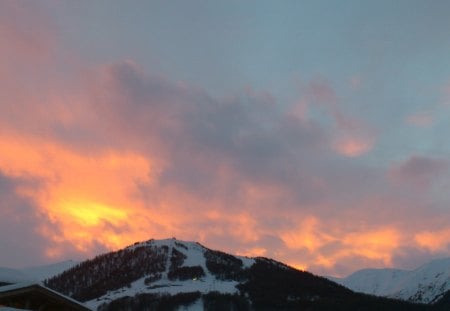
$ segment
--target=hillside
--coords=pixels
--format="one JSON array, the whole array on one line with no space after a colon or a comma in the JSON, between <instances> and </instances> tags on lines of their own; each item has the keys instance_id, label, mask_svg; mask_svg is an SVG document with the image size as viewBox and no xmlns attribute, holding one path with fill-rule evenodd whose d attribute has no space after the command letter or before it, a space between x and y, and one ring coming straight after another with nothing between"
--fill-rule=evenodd
<instances>
[{"instance_id":1,"label":"hillside","mask_svg":"<svg viewBox=\"0 0 450 311\"><path fill-rule=\"evenodd\" d=\"M300 307L309 310L429 310L429 306L413 304L401 301L354 293L350 290L325 278L319 277L307 272L297 270L274 260L259 257L255 258L240 257L209 249L197 243L168 239L166 240L151 240L133 245L121 250L104 254L79 264L57 276L46 281L47 286L74 298L87 303L91 308L101 310L177 310L182 306L199 310L298 310Z\"/></svg>"}]
</instances>

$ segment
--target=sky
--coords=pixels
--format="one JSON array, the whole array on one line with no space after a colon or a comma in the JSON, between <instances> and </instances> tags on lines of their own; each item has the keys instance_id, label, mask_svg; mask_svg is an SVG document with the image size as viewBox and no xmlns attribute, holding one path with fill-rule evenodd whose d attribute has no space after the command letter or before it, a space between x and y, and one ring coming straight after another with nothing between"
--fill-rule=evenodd
<instances>
[{"instance_id":1,"label":"sky","mask_svg":"<svg viewBox=\"0 0 450 311\"><path fill-rule=\"evenodd\" d=\"M72 259L81 260L140 241L173 237L239 255L269 257L317 274L343 276L362 268L395 267L409 270L432 259L450 256L450 147L446 133L450 133L450 18L450 1L387 1L201 1L119 1L2 0L0 10L0 266L23 267Z\"/></svg>"}]
</instances>

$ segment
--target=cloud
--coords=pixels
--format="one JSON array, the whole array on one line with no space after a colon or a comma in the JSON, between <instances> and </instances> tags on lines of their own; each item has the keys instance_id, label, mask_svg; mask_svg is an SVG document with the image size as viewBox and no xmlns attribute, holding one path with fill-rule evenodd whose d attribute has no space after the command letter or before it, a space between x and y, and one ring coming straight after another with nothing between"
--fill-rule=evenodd
<instances>
[{"instance_id":1,"label":"cloud","mask_svg":"<svg viewBox=\"0 0 450 311\"><path fill-rule=\"evenodd\" d=\"M150 236L163 237L168 235L191 236L202 240L219 235L234 236L251 244L259 236L251 230L256 221L247 213L258 211L254 205L258 202L265 206L276 203L286 194L298 196L303 192L302 201L314 200L316 183L308 179L304 172L292 176L290 167L299 161L298 151L307 147L311 149L301 157L310 157L325 137L320 128L300 123L274 109L273 99L265 94L246 92L224 100L213 99L201 90L172 82L160 77L147 75L134 63L128 61L85 72L89 75L82 95L60 88L60 94L45 102L46 114L33 113L33 121L28 125L29 115L21 115L9 120L1 140L0 168L10 177L19 178L30 176L44 180L38 187L24 190L23 195L34 202L37 211L46 215L58 230L47 224L39 233L51 242L45 253L60 256L70 248L93 255L98 249L98 245L113 249ZM38 105L31 95L21 103L34 112ZM221 217L211 218L215 211ZM241 208L246 208L246 213L237 212ZM282 187L291 183L290 190ZM60 99L71 98L63 104ZM34 135L35 130L44 135Z\"/></svg>"},{"instance_id":2,"label":"cloud","mask_svg":"<svg viewBox=\"0 0 450 311\"><path fill-rule=\"evenodd\" d=\"M303 220L302 220L298 227L293 230L281 234L281 238L288 248L293 249L305 249L311 252L313 252L320 248L325 244L334 239L329 236L323 232L318 228L319 224L319 220L314 217L309 217Z\"/></svg>"},{"instance_id":3,"label":"cloud","mask_svg":"<svg viewBox=\"0 0 450 311\"><path fill-rule=\"evenodd\" d=\"M444 174L448 171L448 161L444 159L413 155L407 159L401 162L395 164L390 168L389 173L391 180L399 184L411 186L418 190L425 190L427 189Z\"/></svg>"},{"instance_id":4,"label":"cloud","mask_svg":"<svg viewBox=\"0 0 450 311\"><path fill-rule=\"evenodd\" d=\"M447 253L450 249L450 229L443 229L441 230L428 230L420 232L415 235L415 239L418 245L432 252L440 252Z\"/></svg>"},{"instance_id":5,"label":"cloud","mask_svg":"<svg viewBox=\"0 0 450 311\"><path fill-rule=\"evenodd\" d=\"M50 19L42 8L34 3L30 2L22 2L7 0L0 3L0 32L2 35L0 40L4 43L2 53L6 53L11 56L25 56L29 59L35 60L47 55L54 43L55 32ZM8 61L15 60L13 58Z\"/></svg>"},{"instance_id":6,"label":"cloud","mask_svg":"<svg viewBox=\"0 0 450 311\"><path fill-rule=\"evenodd\" d=\"M344 156L351 157L357 157L365 154L373 148L374 144L374 140L372 137L361 135L349 134L351 135L342 135L336 138L333 147L338 153Z\"/></svg>"},{"instance_id":7,"label":"cloud","mask_svg":"<svg viewBox=\"0 0 450 311\"><path fill-rule=\"evenodd\" d=\"M46 68L54 55L55 49L55 45L56 31L49 17L39 4L32 2L26 2L6 0L0 3L0 44L2 48L0 51L0 75L3 77L2 82L2 89L11 91L14 90L17 95L21 94L21 90L25 88L37 91L41 85L41 81L32 79L30 76L37 75L45 76L46 72ZM7 97L2 96L2 100L5 101L11 100ZM17 83L19 79L23 83Z\"/></svg>"},{"instance_id":8,"label":"cloud","mask_svg":"<svg viewBox=\"0 0 450 311\"><path fill-rule=\"evenodd\" d=\"M148 160L132 153L107 151L94 155L86 155L72 151L58 144L34 138L2 136L0 149L5 150L0 157L0 168L8 176L16 178L24 178L31 176L43 181L37 186L30 187L22 186L20 194L34 202L36 211L47 216L51 223L57 224L58 230L53 230L53 224L43 229L41 233L49 239L65 247L65 241L70 241L78 250L82 251L91 246L94 240L108 247L113 248L123 244L118 237L119 232L127 236L122 230L115 230L114 226L127 225L128 217L132 216L127 211L127 204L133 204L133 200L129 198L135 189L135 183L139 181L147 181L151 175Z\"/></svg>"},{"instance_id":9,"label":"cloud","mask_svg":"<svg viewBox=\"0 0 450 311\"><path fill-rule=\"evenodd\" d=\"M14 178L8 177L0 171L0 195L2 199L0 203L0 235L3 239L0 239L1 259L1 265L4 266L16 267L30 263L29 259L30 253L34 253L33 258L38 262L45 259L45 255L41 251L41 247L49 245L48 241L42 236L39 233L40 228L51 223L46 215L39 212L33 201L21 195L24 188L37 187L40 181L36 180L23 178Z\"/></svg>"},{"instance_id":10,"label":"cloud","mask_svg":"<svg viewBox=\"0 0 450 311\"><path fill-rule=\"evenodd\" d=\"M322 108L322 113L327 117L334 121L334 125L330 148L338 154L347 157L358 157L368 153L375 147L376 141L376 134L374 129L366 122L362 119L346 114L342 108L342 101L328 81L322 78L312 80L304 89L305 95L293 108L291 113L296 116L301 120L306 120L305 116L308 104Z\"/></svg>"},{"instance_id":11,"label":"cloud","mask_svg":"<svg viewBox=\"0 0 450 311\"><path fill-rule=\"evenodd\" d=\"M392 265L396 250L404 241L404 234L400 230L393 226L380 224L375 221L373 224L368 224L363 227L356 225L349 219L342 218L331 220L310 217L300 221L298 225L290 230L282 232L280 236L291 254L296 254L301 260L288 255L294 266L298 266L324 274L335 274L348 273L352 264L363 265L367 264L380 267Z\"/></svg>"},{"instance_id":12,"label":"cloud","mask_svg":"<svg viewBox=\"0 0 450 311\"><path fill-rule=\"evenodd\" d=\"M376 137L375 130L368 124L361 119L348 116L343 113L337 109L332 113L335 120L336 126L333 145L333 149L338 153L344 156L351 157L359 157L371 151L375 147L376 141Z\"/></svg>"},{"instance_id":13,"label":"cloud","mask_svg":"<svg viewBox=\"0 0 450 311\"><path fill-rule=\"evenodd\" d=\"M342 160L341 156L358 158L374 149L378 138L375 131L365 118L348 112L342 96L327 79L314 79L307 83L294 107L287 107L266 90L248 89L217 99L200 87L149 72L130 59L91 67L68 58L64 68L50 56L57 54L66 60L70 54L58 45L58 37L45 15L30 5L10 1L1 3L1 29L6 35L0 38L2 45L0 68L6 86L0 108L0 192L7 200L0 206L3 219L0 243L12 252L0 254L1 264L27 264L26 259L53 261L73 256L92 256L101 251L118 248L139 240L172 236L199 241L212 247L240 254L269 256L315 272L344 274L368 265L384 266L394 264L400 257L395 250L436 252L445 250L446 237L438 246L430 244L426 231L430 223L423 221L423 211L428 205L424 199L398 197L385 183L383 168ZM390 170L394 181L421 186L429 183L447 167L445 161L413 156L409 160L393 165ZM16 246L10 236L29 242ZM24 258L24 262L13 262L14 255ZM434 234L445 237L447 233L438 229ZM420 221L425 223L412 227L407 225ZM36 35L32 29L41 29Z\"/></svg>"},{"instance_id":14,"label":"cloud","mask_svg":"<svg viewBox=\"0 0 450 311\"><path fill-rule=\"evenodd\" d=\"M30 201L30 209L45 218L35 218L40 258L55 260L71 254L75 256L91 256L103 250L120 248L137 240L172 236L198 241L216 248L240 254L271 256L297 267L328 274L345 274L364 266L389 266L396 262L399 248L417 250L430 248L415 238L430 224L408 229L407 222L423 219L420 213L425 203L417 199L399 198L385 184L383 171L342 160L328 148L339 138L356 137L363 141L372 135L365 123L335 110L331 127L309 118L299 118L277 103L269 93L247 90L222 98L214 98L201 88L147 73L137 64L130 60L93 68L86 68L76 91L64 85L45 102L46 114L34 113L38 106L30 93L23 103L33 114L33 124L27 124L28 116L18 114L5 125L0 140L0 168L6 178L22 180L28 178L39 180L39 184L23 185L17 193L18 199ZM446 166L436 160L413 157L392 167L389 173L399 180L428 180ZM359 156L373 147L374 142L369 140L370 147L351 146L341 151L347 156Z\"/></svg>"},{"instance_id":15,"label":"cloud","mask_svg":"<svg viewBox=\"0 0 450 311\"><path fill-rule=\"evenodd\" d=\"M334 89L330 86L329 82L324 79L315 79L310 81L308 87L308 96L310 100L317 104L327 105L332 107L337 104L338 100L337 94L335 93Z\"/></svg>"}]
</instances>

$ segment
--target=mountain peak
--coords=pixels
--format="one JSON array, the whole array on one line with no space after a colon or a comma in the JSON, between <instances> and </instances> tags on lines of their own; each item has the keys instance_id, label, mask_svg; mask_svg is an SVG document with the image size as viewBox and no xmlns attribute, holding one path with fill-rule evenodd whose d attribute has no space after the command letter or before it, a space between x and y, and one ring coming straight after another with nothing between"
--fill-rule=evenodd
<instances>
[{"instance_id":1,"label":"mountain peak","mask_svg":"<svg viewBox=\"0 0 450 311\"><path fill-rule=\"evenodd\" d=\"M197 242L191 241L186 241L177 239L174 237L170 238L162 239L150 239L146 241L138 242L133 243L133 244L126 247L125 249L133 249L138 247L155 246L162 247L160 246L165 246L172 247L176 246L184 248L185 247L189 247L194 245L199 246L205 248L204 246Z\"/></svg>"},{"instance_id":2,"label":"mountain peak","mask_svg":"<svg viewBox=\"0 0 450 311\"><path fill-rule=\"evenodd\" d=\"M195 305L197 309L214 310L218 309L233 310L237 309L246 310L263 308L267 310L308 308L315 309L354 309L361 305L370 305L373 309L396 310L423 310L423 308L403 302L393 302L389 300L357 294L329 280L304 271L300 271L274 260L260 257L252 258L236 256L223 252L210 249L196 242L188 242L173 238L138 242L120 250L104 254L83 262L46 281L47 286L73 298L85 302L93 309L104 311L113 310L142 310L142 306L152 306L156 309L174 309L173 305L180 306Z\"/></svg>"},{"instance_id":3,"label":"mountain peak","mask_svg":"<svg viewBox=\"0 0 450 311\"><path fill-rule=\"evenodd\" d=\"M332 280L345 286L350 289L358 292L407 300L415 302L428 303L435 301L441 297L446 291L450 290L450 258L441 258L429 262L413 270L387 269L365 269L357 271L345 278L332 278Z\"/></svg>"},{"instance_id":4,"label":"mountain peak","mask_svg":"<svg viewBox=\"0 0 450 311\"><path fill-rule=\"evenodd\" d=\"M142 242L137 242L121 250L101 255L82 263L47 282L48 286L55 288L82 301L87 301L90 306L95 308L106 302L118 299L124 296L159 293L163 292L172 295L181 293L194 292L206 293L214 291L230 294L234 294L238 292L237 286L245 270L254 265L255 259L230 255L219 251L212 250L196 242L184 241L174 238L157 240L153 239ZM72 284L64 284L67 278L76 280ZM116 277L114 281L108 280L112 274ZM85 276L90 275L91 280L86 282Z\"/></svg>"}]
</instances>

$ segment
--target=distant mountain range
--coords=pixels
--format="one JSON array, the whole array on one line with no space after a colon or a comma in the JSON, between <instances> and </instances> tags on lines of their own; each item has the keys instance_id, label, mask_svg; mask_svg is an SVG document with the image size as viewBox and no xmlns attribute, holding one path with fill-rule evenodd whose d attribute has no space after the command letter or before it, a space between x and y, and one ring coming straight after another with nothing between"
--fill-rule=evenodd
<instances>
[{"instance_id":1,"label":"distant mountain range","mask_svg":"<svg viewBox=\"0 0 450 311\"><path fill-rule=\"evenodd\" d=\"M22 269L15 269L0 267L0 282L7 283L34 282L33 281L39 282L57 275L79 263L75 261L70 260L62 262L43 266L30 267Z\"/></svg>"},{"instance_id":2,"label":"distant mountain range","mask_svg":"<svg viewBox=\"0 0 450 311\"><path fill-rule=\"evenodd\" d=\"M46 286L85 303L94 310L227 310L418 310L430 310L435 311L450 310L450 295L445 293L446 287L439 286L442 291L437 294L438 290L426 295L433 299L413 301L437 302L433 304L423 304L354 292L362 291L362 287L352 290L348 289L350 283L343 281L352 278L334 279L347 287L304 271L300 271L279 262L267 258L259 257L252 258L236 256L210 249L196 242L187 242L174 239L165 240L152 240L132 245L121 250L104 254L80 263L66 262L46 267L23 270L0 269L0 282L19 281L29 273L43 281ZM390 277L384 277L377 288L388 288ZM376 291L371 294L384 295L385 291ZM401 299L407 296L393 296Z\"/></svg>"},{"instance_id":3,"label":"distant mountain range","mask_svg":"<svg viewBox=\"0 0 450 311\"><path fill-rule=\"evenodd\" d=\"M439 300L446 292L450 290L450 257L429 262L414 270L384 269L366 269L358 271L345 278L329 278L334 281L347 287L355 291L375 295L396 298L414 302L427 303L433 303Z\"/></svg>"}]
</instances>

